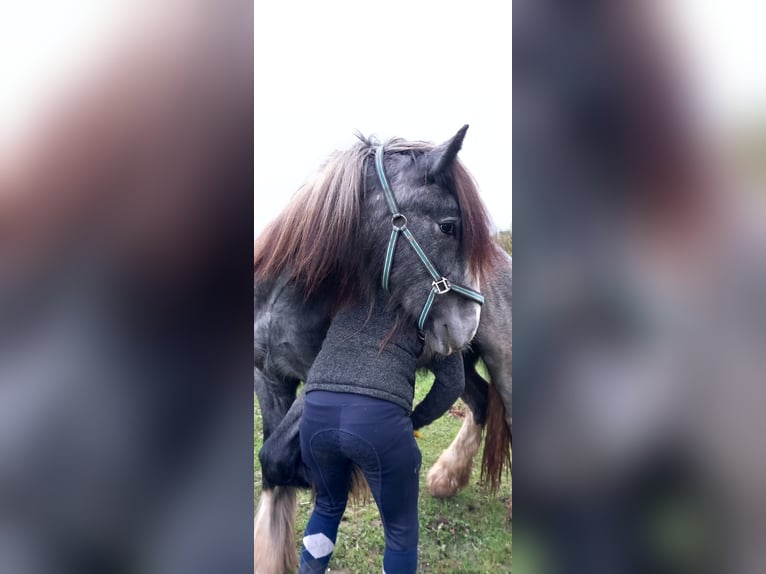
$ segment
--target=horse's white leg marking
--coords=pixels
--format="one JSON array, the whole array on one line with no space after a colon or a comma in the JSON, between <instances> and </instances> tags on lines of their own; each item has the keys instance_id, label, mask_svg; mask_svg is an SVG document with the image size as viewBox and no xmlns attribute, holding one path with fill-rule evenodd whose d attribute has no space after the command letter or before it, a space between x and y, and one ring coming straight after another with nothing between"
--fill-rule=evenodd
<instances>
[{"instance_id":1,"label":"horse's white leg marking","mask_svg":"<svg viewBox=\"0 0 766 574\"><path fill-rule=\"evenodd\" d=\"M294 528L296 504L296 493L294 488L288 487L276 487L272 490L264 490L261 495L256 512L254 522L254 568L255 574L282 574L296 570L298 565L298 560L295 539Z\"/></svg>"},{"instance_id":2,"label":"horse's white leg marking","mask_svg":"<svg viewBox=\"0 0 766 574\"><path fill-rule=\"evenodd\" d=\"M437 497L451 497L468 484L474 457L479 449L482 437L482 426L476 423L469 409L460 430L451 444L441 455L437 461L428 472L427 481L431 495Z\"/></svg>"}]
</instances>

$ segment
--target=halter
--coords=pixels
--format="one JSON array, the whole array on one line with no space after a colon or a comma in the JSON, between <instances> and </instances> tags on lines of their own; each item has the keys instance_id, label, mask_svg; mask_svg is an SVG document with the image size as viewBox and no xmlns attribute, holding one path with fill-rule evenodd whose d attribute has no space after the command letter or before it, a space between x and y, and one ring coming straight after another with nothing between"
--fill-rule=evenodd
<instances>
[{"instance_id":1,"label":"halter","mask_svg":"<svg viewBox=\"0 0 766 574\"><path fill-rule=\"evenodd\" d=\"M382 145L376 148L375 159L377 173L392 215L392 231L388 246L384 265L382 283L383 288L388 291L390 274L396 243L400 234L404 235L426 268L433 280L431 289L418 321L418 329L422 332L427 317L433 304L435 297L453 291L482 305L485 298L478 292L451 282L445 277L439 274L415 238L407 227L407 218L399 212L384 170L384 151Z\"/></svg>"}]
</instances>

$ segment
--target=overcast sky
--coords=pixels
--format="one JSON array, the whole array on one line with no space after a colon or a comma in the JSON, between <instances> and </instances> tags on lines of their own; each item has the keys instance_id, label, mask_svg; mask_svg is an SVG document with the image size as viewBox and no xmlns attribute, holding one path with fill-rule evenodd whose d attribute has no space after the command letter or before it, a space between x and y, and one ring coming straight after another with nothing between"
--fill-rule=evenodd
<instances>
[{"instance_id":1,"label":"overcast sky","mask_svg":"<svg viewBox=\"0 0 766 574\"><path fill-rule=\"evenodd\" d=\"M389 0L378 3L331 1L317 2L256 2L255 47L255 233L276 214L305 179L316 170L330 152L353 145L355 130L383 138L394 136L439 142L452 136L465 123L471 124L460 156L475 178L498 228L511 227L511 35L510 4L477 2L448 2Z\"/></svg>"}]
</instances>

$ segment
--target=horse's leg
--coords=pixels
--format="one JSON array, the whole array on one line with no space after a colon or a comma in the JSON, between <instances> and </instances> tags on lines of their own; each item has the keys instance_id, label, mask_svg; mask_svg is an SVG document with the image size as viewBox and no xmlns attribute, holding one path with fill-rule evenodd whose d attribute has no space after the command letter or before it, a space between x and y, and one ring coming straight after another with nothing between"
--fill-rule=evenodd
<instances>
[{"instance_id":1,"label":"horse's leg","mask_svg":"<svg viewBox=\"0 0 766 574\"><path fill-rule=\"evenodd\" d=\"M263 431L264 441L267 440L280 423L296 398L296 393L299 381L287 379L277 379L269 376L263 371L257 368L254 371L254 388L259 404L263 425Z\"/></svg>"},{"instance_id":2,"label":"horse's leg","mask_svg":"<svg viewBox=\"0 0 766 574\"><path fill-rule=\"evenodd\" d=\"M269 469L263 471L262 480L263 487L254 519L254 569L257 574L282 574L297 569L297 554L294 531L296 500L296 491L294 487L277 486ZM260 369L255 369L255 388L262 414L264 437L272 437L284 418L295 398L297 381L276 381L268 377Z\"/></svg>"},{"instance_id":3,"label":"horse's leg","mask_svg":"<svg viewBox=\"0 0 766 574\"><path fill-rule=\"evenodd\" d=\"M431 495L437 497L451 497L468 484L474 458L481 444L482 430L486 415L488 384L476 371L475 366L476 356L464 356L466 387L462 398L469 408L459 432L449 447L442 453L437 461L428 472L427 481Z\"/></svg>"},{"instance_id":4,"label":"horse's leg","mask_svg":"<svg viewBox=\"0 0 766 574\"><path fill-rule=\"evenodd\" d=\"M483 426L486 422L487 409L488 405L488 382L476 371L476 364L478 360L478 354L474 351L464 352L465 389L461 397L463 401L470 410L474 421L478 424Z\"/></svg>"},{"instance_id":5,"label":"horse's leg","mask_svg":"<svg viewBox=\"0 0 766 574\"><path fill-rule=\"evenodd\" d=\"M297 386L300 380L304 380L314 359L320 348L329 324L329 306L333 299L326 294L318 294L309 301L304 300L303 289L281 277L277 282L255 283L255 344L256 366L265 370L260 372L256 368L256 389L264 418L264 442L259 455L263 478L263 488L255 518L255 572L264 574L281 573L296 569L298 553L295 543L295 511L297 487L308 487L310 483L308 470L300 458L299 423L303 408L303 393L294 401Z\"/></svg>"},{"instance_id":6,"label":"horse's leg","mask_svg":"<svg viewBox=\"0 0 766 574\"><path fill-rule=\"evenodd\" d=\"M277 426L265 441L258 455L265 483L275 486L288 486L302 488L311 488L311 482L309 470L303 462L300 451L299 428L301 417L304 409L305 393L301 392Z\"/></svg>"}]
</instances>

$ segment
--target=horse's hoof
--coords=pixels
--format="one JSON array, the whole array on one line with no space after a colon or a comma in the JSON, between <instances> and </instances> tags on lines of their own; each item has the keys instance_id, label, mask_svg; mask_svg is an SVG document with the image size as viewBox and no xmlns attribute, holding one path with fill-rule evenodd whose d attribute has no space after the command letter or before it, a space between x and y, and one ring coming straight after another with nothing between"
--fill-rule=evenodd
<instances>
[{"instance_id":1,"label":"horse's hoof","mask_svg":"<svg viewBox=\"0 0 766 574\"><path fill-rule=\"evenodd\" d=\"M445 465L437 463L428 471L427 480L430 494L434 497L439 498L449 498L455 496L460 488L467 484L467 479L464 481L460 479L463 478L448 471L445 467Z\"/></svg>"}]
</instances>

